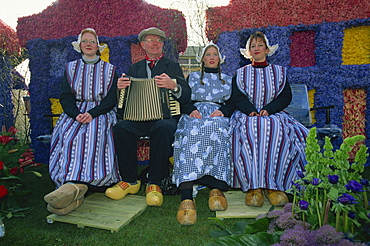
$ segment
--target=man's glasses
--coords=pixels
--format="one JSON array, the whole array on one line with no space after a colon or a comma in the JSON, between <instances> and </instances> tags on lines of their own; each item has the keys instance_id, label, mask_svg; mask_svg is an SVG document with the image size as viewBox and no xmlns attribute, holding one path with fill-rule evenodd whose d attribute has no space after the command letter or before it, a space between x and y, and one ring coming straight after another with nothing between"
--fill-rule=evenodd
<instances>
[{"instance_id":1,"label":"man's glasses","mask_svg":"<svg viewBox=\"0 0 370 246\"><path fill-rule=\"evenodd\" d=\"M145 39L144 41L151 43L158 42L156 43L161 43L165 42L161 39Z\"/></svg>"},{"instance_id":2,"label":"man's glasses","mask_svg":"<svg viewBox=\"0 0 370 246\"><path fill-rule=\"evenodd\" d=\"M81 43L87 44L88 43L92 44L96 44L97 42L93 40L82 40Z\"/></svg>"}]
</instances>

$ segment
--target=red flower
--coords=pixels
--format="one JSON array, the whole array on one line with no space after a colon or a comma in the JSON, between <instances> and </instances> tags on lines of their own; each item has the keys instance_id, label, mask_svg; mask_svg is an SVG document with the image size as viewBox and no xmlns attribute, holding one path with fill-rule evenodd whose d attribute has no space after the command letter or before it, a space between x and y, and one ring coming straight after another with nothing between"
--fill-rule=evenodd
<instances>
[{"instance_id":1,"label":"red flower","mask_svg":"<svg viewBox=\"0 0 370 246\"><path fill-rule=\"evenodd\" d=\"M0 170L3 169L4 169L4 162L0 161Z\"/></svg>"},{"instance_id":2,"label":"red flower","mask_svg":"<svg viewBox=\"0 0 370 246\"><path fill-rule=\"evenodd\" d=\"M9 169L10 174L14 175L17 174L18 170L18 167L14 167L14 168Z\"/></svg>"},{"instance_id":3,"label":"red flower","mask_svg":"<svg viewBox=\"0 0 370 246\"><path fill-rule=\"evenodd\" d=\"M11 126L8 130L8 132L13 133L10 135L15 135L18 130L13 127L15 126Z\"/></svg>"},{"instance_id":4,"label":"red flower","mask_svg":"<svg viewBox=\"0 0 370 246\"><path fill-rule=\"evenodd\" d=\"M4 145L11 141L12 140L13 140L17 141L18 139L8 136L1 135L0 138L0 143L2 143Z\"/></svg>"},{"instance_id":5,"label":"red flower","mask_svg":"<svg viewBox=\"0 0 370 246\"><path fill-rule=\"evenodd\" d=\"M0 188L0 198L5 196L9 193L8 192L7 188L3 185L1 185Z\"/></svg>"}]
</instances>

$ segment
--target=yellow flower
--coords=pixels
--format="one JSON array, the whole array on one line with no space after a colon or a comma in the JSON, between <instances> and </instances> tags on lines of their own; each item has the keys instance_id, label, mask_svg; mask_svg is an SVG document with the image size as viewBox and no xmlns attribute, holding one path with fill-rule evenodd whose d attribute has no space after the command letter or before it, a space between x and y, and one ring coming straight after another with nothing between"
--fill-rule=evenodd
<instances>
[{"instance_id":1,"label":"yellow flower","mask_svg":"<svg viewBox=\"0 0 370 246\"><path fill-rule=\"evenodd\" d=\"M108 62L109 62L109 51L110 53L109 48L107 44L107 47L102 51L101 56L100 55L101 60ZM100 44L103 45L104 45L104 43Z\"/></svg>"},{"instance_id":2,"label":"yellow flower","mask_svg":"<svg viewBox=\"0 0 370 246\"><path fill-rule=\"evenodd\" d=\"M370 26L361 26L357 27L347 28L344 31L343 45L342 54L343 65L353 65L370 64L370 38L369 40L370 32Z\"/></svg>"},{"instance_id":3,"label":"yellow flower","mask_svg":"<svg viewBox=\"0 0 370 246\"><path fill-rule=\"evenodd\" d=\"M53 98L48 99L51 101L51 110L52 114L61 114L63 111L62 107L59 101L59 99ZM59 117L53 117L53 126L55 126L56 122L58 118Z\"/></svg>"}]
</instances>

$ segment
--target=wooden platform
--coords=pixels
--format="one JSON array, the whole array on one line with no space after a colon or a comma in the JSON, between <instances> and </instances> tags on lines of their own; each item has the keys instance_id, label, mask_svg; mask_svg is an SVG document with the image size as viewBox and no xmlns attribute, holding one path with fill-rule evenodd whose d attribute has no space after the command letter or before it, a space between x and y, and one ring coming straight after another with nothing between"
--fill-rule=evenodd
<instances>
[{"instance_id":1,"label":"wooden platform","mask_svg":"<svg viewBox=\"0 0 370 246\"><path fill-rule=\"evenodd\" d=\"M271 206L267 199L265 197L265 201L263 206L261 207L256 207L246 206L245 204L245 200L246 194L239 190L235 191L229 191L225 193L224 192L226 199L227 197L228 205L228 209L225 211L216 211L216 217L219 218L255 218L259 215L262 214L267 213ZM277 207L274 209L282 209L282 207Z\"/></svg>"},{"instance_id":2,"label":"wooden platform","mask_svg":"<svg viewBox=\"0 0 370 246\"><path fill-rule=\"evenodd\" d=\"M116 232L126 225L129 224L132 219L142 213L146 209L147 205L144 196L128 195L123 200L113 200L106 197L104 193L94 193L86 198L83 204L78 208L67 215L63 216L52 214L46 217L48 223L52 223L55 221L73 224L76 224L79 228L90 227L108 230L112 232Z\"/></svg>"}]
</instances>

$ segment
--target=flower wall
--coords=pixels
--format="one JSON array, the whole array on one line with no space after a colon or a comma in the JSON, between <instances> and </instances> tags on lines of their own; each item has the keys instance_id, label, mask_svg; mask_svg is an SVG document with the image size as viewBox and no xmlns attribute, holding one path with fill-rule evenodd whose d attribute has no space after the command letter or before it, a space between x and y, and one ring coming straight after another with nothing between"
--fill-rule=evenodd
<instances>
[{"instance_id":1,"label":"flower wall","mask_svg":"<svg viewBox=\"0 0 370 246\"><path fill-rule=\"evenodd\" d=\"M369 39L370 19L356 19L342 22L326 22L310 25L290 25L285 27L277 26L243 29L239 31L223 32L218 36L218 44L222 52L227 58L222 67L222 71L232 76L238 68L249 63L239 52L239 48L244 48L249 35L257 31L261 31L266 34L271 45L279 44L279 48L274 55L267 58L270 63L282 65L288 67L288 81L292 84L306 84L309 90L315 90L314 97L314 107L330 105L336 106L331 111L331 123L341 128L344 121L344 115L349 115L346 110L359 108L364 111L363 118L362 122L356 120L348 124L356 124L359 129L355 132L370 133L370 115L364 104L369 105L370 101L369 93L370 81L370 63L366 59L370 59L370 44ZM353 92L344 94L345 89L364 90L360 97L365 99L360 103L358 99L356 105L352 104L349 108L345 108L345 97L352 96ZM325 110L318 110L315 113L316 125L321 128L325 123ZM346 48L345 42L356 44L357 47ZM351 136L347 132L349 128L344 128L344 136ZM337 148L342 139L337 139L334 144ZM360 63L358 58L360 55L361 61L366 60L366 63ZM370 143L366 138L365 144L369 147ZM362 113L360 109L357 113Z\"/></svg>"},{"instance_id":2,"label":"flower wall","mask_svg":"<svg viewBox=\"0 0 370 246\"><path fill-rule=\"evenodd\" d=\"M89 27L94 28L99 36L111 37L137 35L141 30L151 27L157 27L163 30L176 44L176 48L181 52L185 51L187 44L186 22L184 16L180 11L169 9L165 9L149 4L145 1L141 0L91 0L87 1L75 0L58 0L44 10L40 13L24 17L18 19L17 33L22 46L26 46L28 40L40 38L45 39L58 39L79 34L82 29Z\"/></svg>"},{"instance_id":3,"label":"flower wall","mask_svg":"<svg viewBox=\"0 0 370 246\"><path fill-rule=\"evenodd\" d=\"M20 51L20 47L17 36L16 32L10 27L2 21L0 19L0 50L5 52L5 55L11 55L18 54Z\"/></svg>"},{"instance_id":4,"label":"flower wall","mask_svg":"<svg viewBox=\"0 0 370 246\"><path fill-rule=\"evenodd\" d=\"M38 136L51 134L52 119L42 116L60 112L60 105L58 105L58 101L60 90L59 88L64 74L65 65L67 62L81 58L81 55L73 49L71 42L77 40L77 36L69 36L64 38L51 40L35 39L29 41L27 47L29 54L30 62L29 66L31 74L31 80L29 86L31 105L30 119L31 129L31 138L32 142L31 146L35 151L35 158L37 162L48 163L50 144L35 140ZM116 66L118 75L128 71L133 59L132 50L138 50L138 42L137 35L132 35L128 36L120 36L112 38L99 36L99 41L108 45L109 49L102 52L102 59L107 60ZM164 48L165 56L173 60L178 60L178 52L175 47L177 46L171 39L165 42ZM145 58L142 55L140 59ZM134 56L139 59L137 55Z\"/></svg>"},{"instance_id":5,"label":"flower wall","mask_svg":"<svg viewBox=\"0 0 370 246\"><path fill-rule=\"evenodd\" d=\"M241 30L245 28L253 28L273 26L306 25L311 25L324 22L339 22L370 17L370 1L358 0L323 0L319 1L307 0L296 0L292 1L284 0L231 0L228 6L209 8L206 12L206 32L209 40L214 40L224 31Z\"/></svg>"}]
</instances>

